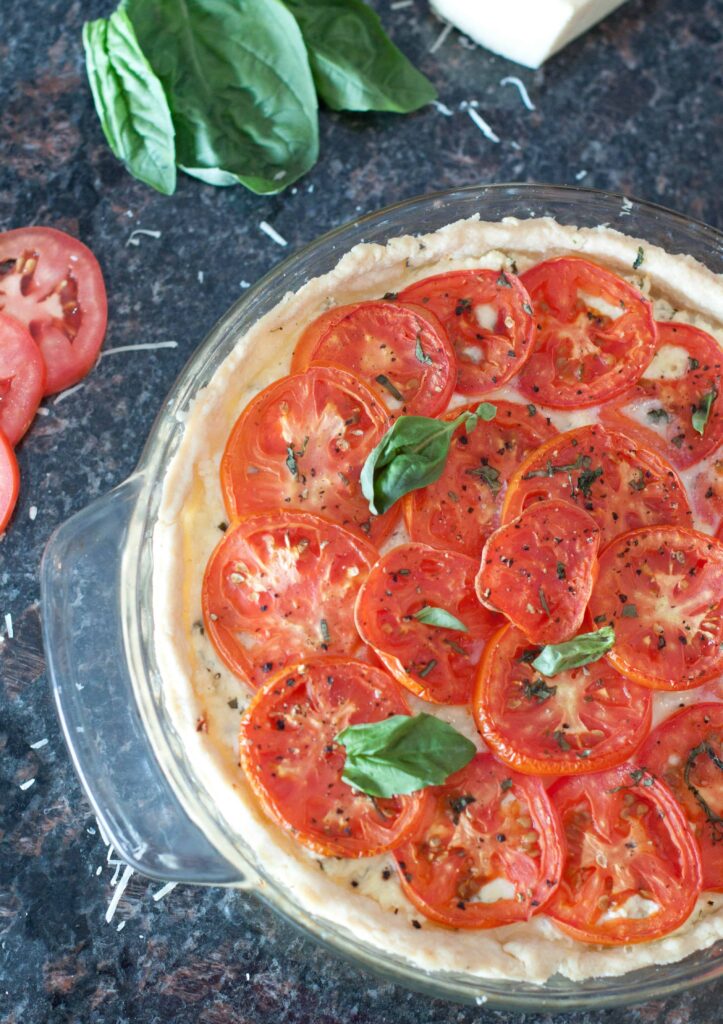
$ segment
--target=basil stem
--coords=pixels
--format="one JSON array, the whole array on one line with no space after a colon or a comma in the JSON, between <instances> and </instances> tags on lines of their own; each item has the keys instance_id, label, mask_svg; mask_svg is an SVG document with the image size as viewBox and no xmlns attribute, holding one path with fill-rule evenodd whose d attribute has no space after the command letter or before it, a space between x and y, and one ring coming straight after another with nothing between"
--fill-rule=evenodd
<instances>
[{"instance_id":1,"label":"basil stem","mask_svg":"<svg viewBox=\"0 0 723 1024\"><path fill-rule=\"evenodd\" d=\"M569 641L553 645L546 645L532 663L532 667L542 674L548 677L554 676L564 671L580 667L598 660L615 645L615 632L613 626L605 626L594 632L581 634Z\"/></svg>"}]
</instances>

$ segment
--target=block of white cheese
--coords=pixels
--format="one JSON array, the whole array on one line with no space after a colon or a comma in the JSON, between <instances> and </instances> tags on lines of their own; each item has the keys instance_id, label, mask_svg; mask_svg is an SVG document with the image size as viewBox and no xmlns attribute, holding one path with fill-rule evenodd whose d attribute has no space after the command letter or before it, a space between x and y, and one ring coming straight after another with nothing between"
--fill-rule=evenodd
<instances>
[{"instance_id":1,"label":"block of white cheese","mask_svg":"<svg viewBox=\"0 0 723 1024\"><path fill-rule=\"evenodd\" d=\"M477 43L513 61L536 69L548 58L622 4L626 0L431 0L432 7L441 17L450 22Z\"/></svg>"}]
</instances>

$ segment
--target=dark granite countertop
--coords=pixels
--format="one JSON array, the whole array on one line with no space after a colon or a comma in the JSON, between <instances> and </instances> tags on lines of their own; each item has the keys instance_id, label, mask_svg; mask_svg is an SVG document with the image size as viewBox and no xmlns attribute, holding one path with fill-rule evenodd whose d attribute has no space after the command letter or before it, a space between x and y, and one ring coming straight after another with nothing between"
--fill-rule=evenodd
<instances>
[{"instance_id":1,"label":"dark granite countertop","mask_svg":"<svg viewBox=\"0 0 723 1024\"><path fill-rule=\"evenodd\" d=\"M178 348L118 353L100 362L81 389L57 403L52 398L19 449L23 489L15 519L0 547L0 628L11 613L14 636L0 644L0 1019L5 1024L83 1023L332 1024L343 1021L446 1024L512 1020L513 1016L433 1001L367 975L324 952L244 892L179 886L157 903L151 898L160 885L133 875L111 924L104 923L114 872L63 745L47 685L39 629L38 565L51 529L131 473L165 394L190 353L243 288L296 248L361 212L428 190L483 181L539 181L600 187L652 200L719 226L723 223L721 116L723 105L723 4L718 0L631 0L606 22L534 73L471 47L453 32L433 54L429 49L441 30L423 0L396 9L377 3L393 36L433 79L451 116L431 106L410 117L321 114L322 159L296 187L277 197L259 198L241 189L214 189L182 176L176 196L164 198L130 178L111 155L100 134L84 77L79 33L84 19L108 13L112 4L98 0L31 0L0 6L0 230L32 223L53 225L77 235L93 248L104 269L111 304L107 347L175 340ZM574 1024L638 1022L642 1024L710 1024L721 1019L722 982L638 1008L577 1015ZM501 141L487 141L459 104L474 99ZM526 109L516 88L499 84L510 73L525 82L536 109ZM284 250L258 229L264 219L289 242ZM137 227L161 233L139 236L136 247L127 243ZM552 1018L531 1014L535 1024Z\"/></svg>"}]
</instances>

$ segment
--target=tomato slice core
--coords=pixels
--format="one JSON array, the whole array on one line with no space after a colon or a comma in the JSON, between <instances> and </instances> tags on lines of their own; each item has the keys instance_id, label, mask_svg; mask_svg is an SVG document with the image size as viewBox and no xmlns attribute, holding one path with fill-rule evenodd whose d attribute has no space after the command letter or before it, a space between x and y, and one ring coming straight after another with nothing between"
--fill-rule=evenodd
<instances>
[{"instance_id":1,"label":"tomato slice core","mask_svg":"<svg viewBox=\"0 0 723 1024\"><path fill-rule=\"evenodd\" d=\"M522 632L514 626L506 626L488 642L479 671L473 708L478 727L486 742L500 759L521 772L544 775L587 774L609 768L626 760L644 740L650 728L652 703L650 691L627 680L603 659L583 667L561 672L551 678L544 677L530 665L541 648L532 645Z\"/></svg>"},{"instance_id":2,"label":"tomato slice core","mask_svg":"<svg viewBox=\"0 0 723 1024\"><path fill-rule=\"evenodd\" d=\"M293 666L271 679L257 694L242 718L240 733L240 761L252 788L267 814L298 841L321 855L351 858L374 856L401 843L420 812L424 797L418 793L389 799L372 798L341 780L345 761L345 749L334 738L349 725L379 721L396 714L410 714L399 686L383 671L370 665L349 660L327 659Z\"/></svg>"},{"instance_id":3,"label":"tomato slice core","mask_svg":"<svg viewBox=\"0 0 723 1024\"><path fill-rule=\"evenodd\" d=\"M223 661L245 681L256 687L288 664L310 657L357 655L363 648L350 611L360 586L378 555L370 543L337 525L310 514L279 511L245 518L233 524L212 554L205 573L202 596L205 629Z\"/></svg>"},{"instance_id":4,"label":"tomato slice core","mask_svg":"<svg viewBox=\"0 0 723 1024\"><path fill-rule=\"evenodd\" d=\"M0 310L26 326L39 348L46 366L45 395L69 388L86 375L95 362L105 334L107 318L107 300L102 273L93 252L75 238L51 228L31 227L0 233Z\"/></svg>"},{"instance_id":5,"label":"tomato slice core","mask_svg":"<svg viewBox=\"0 0 723 1024\"><path fill-rule=\"evenodd\" d=\"M355 615L359 634L375 651L390 672L407 688L430 702L446 704L467 704L471 699L476 668L488 638L500 624L500 617L479 605L474 590L474 577L478 563L466 556L417 544L403 544L391 550L376 562L358 594ZM454 617L465 630L424 623L418 616L431 608Z\"/></svg>"},{"instance_id":6,"label":"tomato slice core","mask_svg":"<svg viewBox=\"0 0 723 1024\"><path fill-rule=\"evenodd\" d=\"M321 315L306 328L295 348L291 367L292 373L303 371L314 363L340 365L364 381L392 411L412 415L434 416L445 409L454 390L457 365L455 354L444 329L435 316L421 307L390 301L370 301L335 308Z\"/></svg>"},{"instance_id":7,"label":"tomato slice core","mask_svg":"<svg viewBox=\"0 0 723 1024\"><path fill-rule=\"evenodd\" d=\"M525 362L531 349L534 325L529 297L519 278L507 271L480 269L456 271L431 276L414 283L398 294L400 302L419 304L432 313L441 321L456 351L458 366L456 390L464 394L484 394L509 381Z\"/></svg>"},{"instance_id":8,"label":"tomato slice core","mask_svg":"<svg viewBox=\"0 0 723 1024\"><path fill-rule=\"evenodd\" d=\"M541 781L511 771L487 754L477 754L467 766L450 777L445 784L429 790L429 799L408 838L395 852L401 884L407 897L426 917L448 927L472 929L489 928L526 920L542 909L554 892L563 869L564 841L559 823Z\"/></svg>"},{"instance_id":9,"label":"tomato slice core","mask_svg":"<svg viewBox=\"0 0 723 1024\"><path fill-rule=\"evenodd\" d=\"M600 555L598 580L589 605L590 613L594 620L615 625L616 644L606 656L615 667L636 682L654 689L680 690L695 687L714 677L723 670L723 542L697 532L674 527L655 527L631 532L615 539Z\"/></svg>"},{"instance_id":10,"label":"tomato slice core","mask_svg":"<svg viewBox=\"0 0 723 1024\"><path fill-rule=\"evenodd\" d=\"M19 490L19 469L13 449L0 429L0 534L1 536L11 518L16 504Z\"/></svg>"},{"instance_id":11,"label":"tomato slice core","mask_svg":"<svg viewBox=\"0 0 723 1024\"><path fill-rule=\"evenodd\" d=\"M531 298L536 325L534 347L521 375L520 386L526 395L554 408L579 408L595 405L618 395L637 380L654 355L657 335L651 304L639 291L615 274L581 257L569 256L542 261L524 273L521 279Z\"/></svg>"},{"instance_id":12,"label":"tomato slice core","mask_svg":"<svg viewBox=\"0 0 723 1024\"><path fill-rule=\"evenodd\" d=\"M28 330L12 317L0 313L0 428L10 444L15 445L26 432L32 421L43 395L45 382L45 365L40 352Z\"/></svg>"},{"instance_id":13,"label":"tomato slice core","mask_svg":"<svg viewBox=\"0 0 723 1024\"><path fill-rule=\"evenodd\" d=\"M701 888L701 866L697 846L682 810L668 788L642 768L626 765L596 775L561 778L548 792L565 830L568 854L559 887L545 910L570 935L581 941L609 945L617 945L655 940L673 931L690 916Z\"/></svg>"}]
</instances>

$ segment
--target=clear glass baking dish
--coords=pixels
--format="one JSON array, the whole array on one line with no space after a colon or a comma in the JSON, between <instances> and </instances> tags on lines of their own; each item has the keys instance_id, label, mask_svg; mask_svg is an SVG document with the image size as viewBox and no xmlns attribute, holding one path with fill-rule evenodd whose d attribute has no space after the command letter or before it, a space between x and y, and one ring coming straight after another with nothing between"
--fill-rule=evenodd
<instances>
[{"instance_id":1,"label":"clear glass baking dish","mask_svg":"<svg viewBox=\"0 0 723 1024\"><path fill-rule=\"evenodd\" d=\"M384 242L393 236L426 232L475 213L488 220L549 215L564 223L590 227L604 223L674 252L691 254L716 272L723 272L723 233L653 205L586 189L517 184L468 187L411 199L336 228L283 262L244 294L217 323L184 368L154 424L137 469L129 479L62 525L50 539L43 561L41 577L44 640L54 698L73 762L97 817L113 845L135 870L156 879L250 889L327 947L389 979L438 997L522 1011L565 1010L608 1007L660 998L723 976L723 942L673 965L643 969L620 977L573 983L557 976L541 986L444 972L424 973L397 957L363 943L342 928L308 914L267 873L250 846L231 841L212 798L196 778L167 709L155 657L152 612L152 536L164 474L183 431L182 415L245 331L289 291L332 269L342 254L360 241Z\"/></svg>"}]
</instances>

